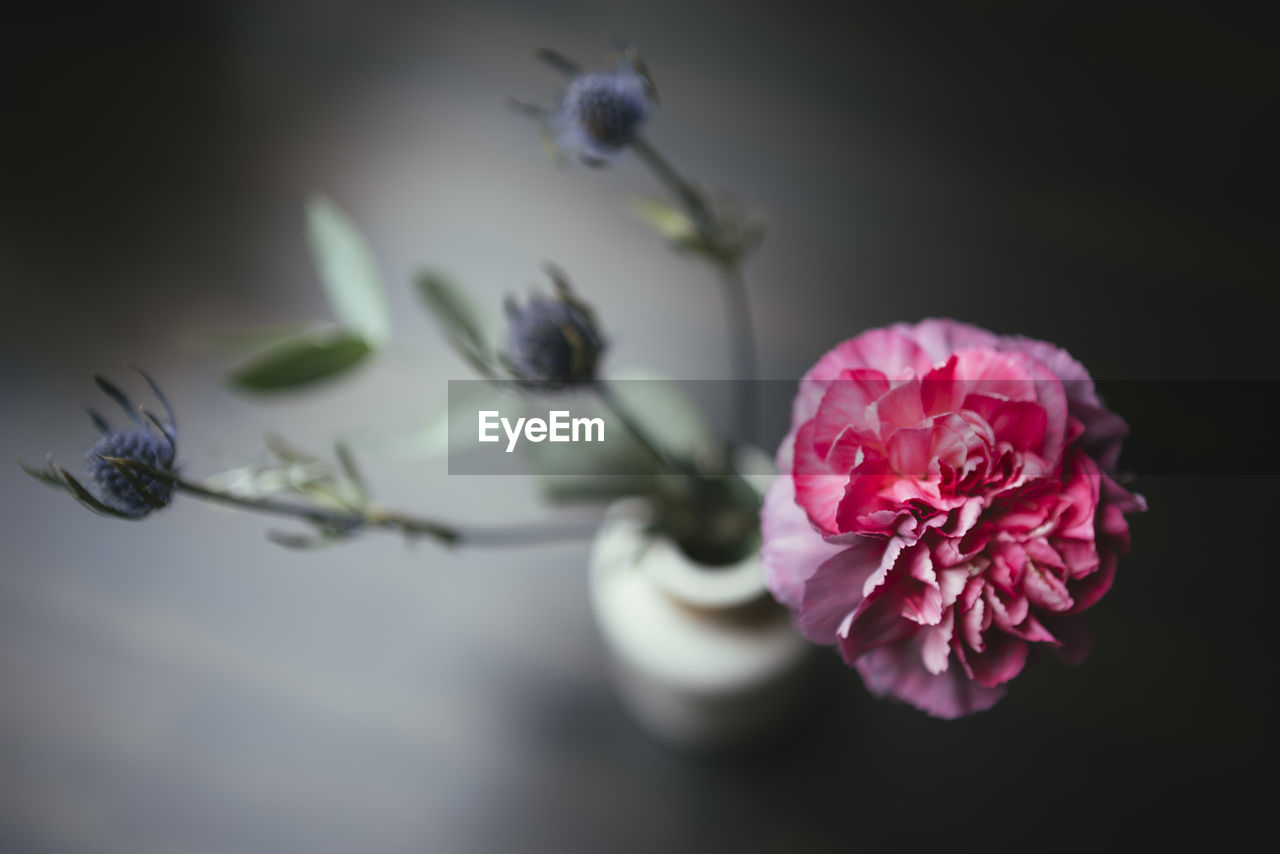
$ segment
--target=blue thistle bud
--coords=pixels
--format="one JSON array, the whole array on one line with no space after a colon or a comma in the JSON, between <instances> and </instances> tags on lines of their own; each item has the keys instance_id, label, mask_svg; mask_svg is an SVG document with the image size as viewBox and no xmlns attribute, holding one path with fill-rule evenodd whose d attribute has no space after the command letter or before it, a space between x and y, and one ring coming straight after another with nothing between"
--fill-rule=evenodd
<instances>
[{"instance_id":1,"label":"blue thistle bud","mask_svg":"<svg viewBox=\"0 0 1280 854\"><path fill-rule=\"evenodd\" d=\"M573 294L566 279L555 270L551 274L557 292L555 298L534 294L522 308L510 297L505 306L509 322L507 344L504 361L514 377L526 387L538 390L554 390L576 382L587 382L595 379L597 366L607 345L598 329L593 311Z\"/></svg>"},{"instance_id":2,"label":"blue thistle bud","mask_svg":"<svg viewBox=\"0 0 1280 854\"><path fill-rule=\"evenodd\" d=\"M121 459L139 463L156 470L165 472L172 471L175 459L175 446L168 436L162 436L145 427L130 431L110 431L101 436L88 452L87 469L92 480L98 485L102 502L125 516L138 519L171 502L174 482L134 469L127 474L111 459Z\"/></svg>"},{"instance_id":3,"label":"blue thistle bud","mask_svg":"<svg viewBox=\"0 0 1280 854\"><path fill-rule=\"evenodd\" d=\"M102 415L91 409L87 410L90 419L100 435L87 454L87 472L98 488L95 493L50 458L43 470L19 464L27 474L47 485L70 493L80 504L97 513L110 517L137 520L170 503L177 481L175 462L177 431L171 407L152 378L140 369L135 369L147 384L163 408L167 420L162 420L144 408L135 409L125 394L111 382L96 374L92 377L100 391L124 411L133 425L126 430L115 430Z\"/></svg>"},{"instance_id":4,"label":"blue thistle bud","mask_svg":"<svg viewBox=\"0 0 1280 854\"><path fill-rule=\"evenodd\" d=\"M575 77L570 84L557 112L551 118L561 150L577 152L584 161L596 165L606 163L635 138L640 128L651 112L650 85L647 79L636 72L630 64L624 61L617 71L584 73Z\"/></svg>"}]
</instances>

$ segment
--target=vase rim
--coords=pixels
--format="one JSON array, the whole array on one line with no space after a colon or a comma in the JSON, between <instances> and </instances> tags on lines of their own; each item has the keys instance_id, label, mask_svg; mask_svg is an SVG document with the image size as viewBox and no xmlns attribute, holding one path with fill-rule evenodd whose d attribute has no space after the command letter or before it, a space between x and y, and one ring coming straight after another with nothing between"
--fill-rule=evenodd
<instances>
[{"instance_id":1,"label":"vase rim","mask_svg":"<svg viewBox=\"0 0 1280 854\"><path fill-rule=\"evenodd\" d=\"M639 498L628 498L616 502L608 509L606 525L632 528L637 542L648 536L635 560L635 565L661 590L676 600L693 607L712 609L734 608L754 601L768 592L758 548L737 562L721 565L703 564L690 558L667 536L646 534L645 529L650 518L648 503Z\"/></svg>"}]
</instances>

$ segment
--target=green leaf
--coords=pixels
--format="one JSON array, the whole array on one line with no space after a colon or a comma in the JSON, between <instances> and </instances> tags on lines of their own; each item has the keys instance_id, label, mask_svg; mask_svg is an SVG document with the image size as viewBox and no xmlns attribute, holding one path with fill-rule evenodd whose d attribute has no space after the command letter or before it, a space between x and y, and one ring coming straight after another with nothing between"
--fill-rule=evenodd
<instances>
[{"instance_id":1,"label":"green leaf","mask_svg":"<svg viewBox=\"0 0 1280 854\"><path fill-rule=\"evenodd\" d=\"M353 449L347 441L340 439L335 442L335 454L342 471L345 476L350 487L361 501L367 502L369 498L369 492L367 483L356 461Z\"/></svg>"},{"instance_id":2,"label":"green leaf","mask_svg":"<svg viewBox=\"0 0 1280 854\"><path fill-rule=\"evenodd\" d=\"M190 331L183 333L181 343L185 348L201 352L210 352L233 356L243 356L282 344L292 339L315 333L316 325L301 323L279 323L239 329L208 332Z\"/></svg>"},{"instance_id":3,"label":"green leaf","mask_svg":"<svg viewBox=\"0 0 1280 854\"><path fill-rule=\"evenodd\" d=\"M359 336L346 331L327 336L304 340L292 340L266 351L232 372L229 378L232 384L239 389L254 392L274 392L296 388L333 377L351 369L371 353L370 345Z\"/></svg>"},{"instance_id":4,"label":"green leaf","mask_svg":"<svg viewBox=\"0 0 1280 854\"><path fill-rule=\"evenodd\" d=\"M686 213L678 208L663 201L648 197L637 196L628 200L627 207L632 215L649 225L663 237L672 243L687 244L698 238L698 231L696 226Z\"/></svg>"},{"instance_id":5,"label":"green leaf","mask_svg":"<svg viewBox=\"0 0 1280 854\"><path fill-rule=\"evenodd\" d=\"M254 464L231 469L206 478L204 484L209 488L241 498L260 498L282 493L303 497L309 505L346 512L362 509L367 505L367 498L360 486L342 477L333 463L319 458L292 458L278 463Z\"/></svg>"},{"instance_id":6,"label":"green leaf","mask_svg":"<svg viewBox=\"0 0 1280 854\"><path fill-rule=\"evenodd\" d=\"M308 230L312 254L329 302L336 317L341 324L360 333L365 341L376 347L385 343L390 338L390 317L380 276L367 241L350 218L330 198L317 194L307 204Z\"/></svg>"},{"instance_id":7,"label":"green leaf","mask_svg":"<svg viewBox=\"0 0 1280 854\"><path fill-rule=\"evenodd\" d=\"M297 484L310 482L326 474L322 462L307 463L259 464L243 466L225 471L203 479L205 486L240 498L260 498L295 488Z\"/></svg>"},{"instance_id":8,"label":"green leaf","mask_svg":"<svg viewBox=\"0 0 1280 854\"><path fill-rule=\"evenodd\" d=\"M287 464L301 464L324 463L323 458L319 456L294 445L276 433L268 432L262 437L267 450L281 462Z\"/></svg>"},{"instance_id":9,"label":"green leaf","mask_svg":"<svg viewBox=\"0 0 1280 854\"><path fill-rule=\"evenodd\" d=\"M292 550L312 550L331 546L347 538L343 535L328 533L312 536L280 531L272 530L267 532L267 539L276 544Z\"/></svg>"},{"instance_id":10,"label":"green leaf","mask_svg":"<svg viewBox=\"0 0 1280 854\"><path fill-rule=\"evenodd\" d=\"M431 270L419 274L416 284L419 294L440 325L449 342L459 354L483 375L489 377L494 377L493 357L475 312L459 291L455 288L441 275Z\"/></svg>"}]
</instances>

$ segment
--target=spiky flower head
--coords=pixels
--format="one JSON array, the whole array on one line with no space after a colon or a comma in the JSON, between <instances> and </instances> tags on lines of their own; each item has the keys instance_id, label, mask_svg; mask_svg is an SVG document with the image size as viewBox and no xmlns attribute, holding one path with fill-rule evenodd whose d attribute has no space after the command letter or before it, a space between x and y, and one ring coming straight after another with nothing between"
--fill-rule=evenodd
<instances>
[{"instance_id":1,"label":"spiky flower head","mask_svg":"<svg viewBox=\"0 0 1280 854\"><path fill-rule=\"evenodd\" d=\"M163 472L171 471L175 460L175 448L170 439L144 427L135 430L107 432L96 441L87 454L87 467L89 475L99 488L100 498L104 504L131 518L141 518L171 502L174 482L116 462L121 459Z\"/></svg>"},{"instance_id":2,"label":"spiky flower head","mask_svg":"<svg viewBox=\"0 0 1280 854\"><path fill-rule=\"evenodd\" d=\"M572 79L558 109L551 118L558 146L564 151L576 153L583 161L593 165L604 165L635 138L640 128L652 112L651 83L624 58L617 70L582 73Z\"/></svg>"},{"instance_id":3,"label":"spiky flower head","mask_svg":"<svg viewBox=\"0 0 1280 854\"><path fill-rule=\"evenodd\" d=\"M535 293L522 307L509 297L505 306L509 322L505 363L518 382L532 390L555 390L570 384L595 380L599 361L607 346L590 307L578 299L561 272L550 270L556 292L554 298Z\"/></svg>"},{"instance_id":4,"label":"spiky flower head","mask_svg":"<svg viewBox=\"0 0 1280 854\"><path fill-rule=\"evenodd\" d=\"M177 433L172 411L156 384L147 374L139 371L163 407L168 420L163 421L143 409L136 409L122 391L96 373L93 378L100 390L124 411L132 423L128 429L114 430L102 416L90 409L88 414L101 435L87 453L87 471L98 490L97 500L116 514L131 519L140 519L169 504L173 493L173 474L175 465Z\"/></svg>"},{"instance_id":5,"label":"spiky flower head","mask_svg":"<svg viewBox=\"0 0 1280 854\"><path fill-rule=\"evenodd\" d=\"M29 475L52 487L66 491L85 507L103 515L125 519L140 519L171 503L177 477L175 464L177 432L172 410L156 384L145 372L138 371L164 409L164 421L142 407L136 409L123 392L108 380L95 374L93 378L99 389L127 414L131 423L126 429L115 429L96 411L89 409L88 415L100 435L86 455L86 471L97 490L91 490L65 469L50 460L43 470L21 465Z\"/></svg>"}]
</instances>

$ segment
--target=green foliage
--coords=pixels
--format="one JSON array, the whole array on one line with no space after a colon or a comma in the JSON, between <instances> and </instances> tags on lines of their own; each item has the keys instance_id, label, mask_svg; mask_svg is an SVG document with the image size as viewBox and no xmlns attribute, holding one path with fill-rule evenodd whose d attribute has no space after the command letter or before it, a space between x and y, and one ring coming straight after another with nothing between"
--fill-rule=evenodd
<instances>
[{"instance_id":1,"label":"green foliage","mask_svg":"<svg viewBox=\"0 0 1280 854\"><path fill-rule=\"evenodd\" d=\"M251 354L227 377L235 389L257 393L277 393L343 375L389 341L390 319L384 288L367 241L349 217L333 201L318 193L306 204L308 235L313 261L339 328L321 327L317 323L275 325L206 335L195 343L205 348L235 354Z\"/></svg>"},{"instance_id":2,"label":"green foliage","mask_svg":"<svg viewBox=\"0 0 1280 854\"><path fill-rule=\"evenodd\" d=\"M765 233L765 222L761 217L745 208L737 199L726 193L709 196L691 184L684 188L690 195L691 200L680 206L658 199L642 196L629 198L626 206L631 214L652 228L676 251L701 256L718 266L734 266L739 264L762 243ZM701 220L689 213L691 202L705 215Z\"/></svg>"},{"instance_id":3,"label":"green foliage","mask_svg":"<svg viewBox=\"0 0 1280 854\"><path fill-rule=\"evenodd\" d=\"M234 387L249 392L274 392L301 387L340 375L356 366L372 352L370 345L362 337L348 332L340 332L290 339L257 355L231 373L229 378Z\"/></svg>"},{"instance_id":4,"label":"green foliage","mask_svg":"<svg viewBox=\"0 0 1280 854\"><path fill-rule=\"evenodd\" d=\"M184 334L182 344L189 349L232 356L245 356L278 346L293 339L314 333L317 328L315 324L299 323L279 323L246 328L211 332L192 332Z\"/></svg>"},{"instance_id":5,"label":"green foliage","mask_svg":"<svg viewBox=\"0 0 1280 854\"><path fill-rule=\"evenodd\" d=\"M270 458L261 462L230 469L205 479L205 487L236 498L254 500L281 495L296 496L310 506L340 512L361 512L368 506L369 498L365 484L357 469L352 451L341 440L335 447L335 461L302 449L273 434L268 434L264 439Z\"/></svg>"},{"instance_id":6,"label":"green foliage","mask_svg":"<svg viewBox=\"0 0 1280 854\"><path fill-rule=\"evenodd\" d=\"M339 324L354 331L373 347L384 345L390 337L390 316L381 279L367 241L351 219L330 198L317 194L307 203L308 234L312 255L331 308Z\"/></svg>"},{"instance_id":7,"label":"green foliage","mask_svg":"<svg viewBox=\"0 0 1280 854\"><path fill-rule=\"evenodd\" d=\"M485 337L475 311L458 290L441 275L433 271L426 271L419 274L416 282L418 293L439 324L448 341L455 351L485 378L496 378L495 356Z\"/></svg>"}]
</instances>

